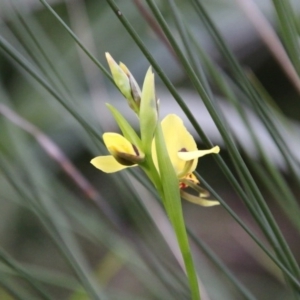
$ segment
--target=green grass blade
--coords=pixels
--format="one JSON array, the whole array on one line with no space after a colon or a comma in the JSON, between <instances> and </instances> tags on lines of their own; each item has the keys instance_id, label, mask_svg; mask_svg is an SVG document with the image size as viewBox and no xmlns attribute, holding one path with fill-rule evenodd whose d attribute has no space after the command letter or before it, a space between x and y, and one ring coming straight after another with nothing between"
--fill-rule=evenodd
<instances>
[{"instance_id":1,"label":"green grass blade","mask_svg":"<svg viewBox=\"0 0 300 300\"><path fill-rule=\"evenodd\" d=\"M17 39L21 43L25 50L27 54L43 73L47 79L55 89L59 91L66 97L70 97L71 92L60 73L55 67L53 63L54 59L49 57L47 53L42 44L43 40L39 40L39 37L35 34L34 30L36 31L39 25L35 22L34 26L36 26L33 31L32 26L33 19L31 18L30 22L24 18L12 1L12 4L14 16L12 18L12 29Z\"/></svg>"},{"instance_id":2,"label":"green grass blade","mask_svg":"<svg viewBox=\"0 0 300 300\"><path fill-rule=\"evenodd\" d=\"M23 201L27 201L27 205L31 206L33 211L39 219L45 228L48 232L50 237L61 253L73 270L82 284L90 294L95 296L95 299L99 299L87 277L89 277L85 271L83 266L81 262L77 260L76 254L74 254L70 248L70 244L68 244L69 238L65 231L61 231L61 227L60 226L56 228L58 224L53 222L53 217L55 220L56 216L50 215L50 212L45 211L45 208L40 203L38 204L32 199L32 195L28 195L28 193L26 190L29 186L22 186L21 181L17 182L17 176L13 175L12 177L10 174L11 172L6 167L3 161L2 162L0 158L1 169L5 171L8 181L13 185ZM77 246L73 245L73 249ZM68 239L64 240L63 237ZM31 189L34 191L34 188ZM38 207L38 209L35 208Z\"/></svg>"},{"instance_id":3,"label":"green grass blade","mask_svg":"<svg viewBox=\"0 0 300 300\"><path fill-rule=\"evenodd\" d=\"M273 245L275 249L279 251L280 258L286 261L295 272L299 272L299 269L292 254L279 229L279 228L269 210L257 186L239 153L233 140L223 123L216 109L213 105L202 85L202 84L195 74L191 66L181 51L175 39L154 2L150 0L146 0L152 10L163 30L181 61L193 83L197 91L201 97L221 134L227 146L232 159L248 194L251 195L252 200L256 200L257 206L256 210L251 209L255 219L260 222L262 229ZM248 202L248 207L251 207L251 201Z\"/></svg>"},{"instance_id":4,"label":"green grass blade","mask_svg":"<svg viewBox=\"0 0 300 300\"><path fill-rule=\"evenodd\" d=\"M12 173L6 163L1 159L0 161L2 170L5 170L5 174L16 187L18 192L20 192L20 197L27 200L29 205L33 206L34 210L38 213L36 215L45 227L53 241L73 270L79 280L89 293L95 299L100 299L98 288L91 277L85 261L74 237L68 230L64 230L58 225L61 223L67 223L67 220L48 194L45 192L50 185L45 183L45 175L40 170L36 160L32 158L31 154L25 149L29 149L18 131L14 131L11 135L17 150L17 156L21 161L20 165L21 169L24 168L23 173L35 166L35 172L31 172L28 178L30 188L28 192L28 182L26 186L19 186L18 180L22 183L22 178L17 178L21 175L9 175ZM35 210L36 206L39 210Z\"/></svg>"},{"instance_id":5,"label":"green grass blade","mask_svg":"<svg viewBox=\"0 0 300 300\"><path fill-rule=\"evenodd\" d=\"M60 272L56 271L52 271L45 268L34 265L25 264L23 263L22 265L25 270L34 278L40 282L46 284L71 290L74 290L79 284L79 282L73 278ZM2 271L5 276L11 275L10 276L20 277L19 276L19 274L5 267L0 266L1 273Z\"/></svg>"},{"instance_id":6,"label":"green grass blade","mask_svg":"<svg viewBox=\"0 0 300 300\"><path fill-rule=\"evenodd\" d=\"M9 300L13 299L20 300L37 300L37 298L32 295L31 295L24 289L20 287L21 286L16 287L17 284L8 277L7 274L1 274L0 272L0 287L2 287L0 293L3 294L2 289L6 291L8 295L9 295L15 298L8 297L10 298L5 298L5 299Z\"/></svg>"},{"instance_id":7,"label":"green grass blade","mask_svg":"<svg viewBox=\"0 0 300 300\"><path fill-rule=\"evenodd\" d=\"M220 50L224 57L228 62L230 68L235 77L237 82L246 95L248 100L252 105L254 109L265 125L269 132L282 154L285 159L287 164L295 179L300 183L300 176L299 178L300 170L296 160L290 150L285 143L281 135L278 131L276 126L272 118L272 115L265 105L265 101L259 97L257 93L249 81L245 74L227 45L209 16L201 2L197 0L191 0L200 18L204 23Z\"/></svg>"},{"instance_id":8,"label":"green grass blade","mask_svg":"<svg viewBox=\"0 0 300 300\"><path fill-rule=\"evenodd\" d=\"M244 175L250 185L250 188L254 193L255 198L260 207L263 212L265 217L270 225L270 229L274 232L276 239L269 235L269 240L270 238L276 251L279 251L278 255L284 260L298 277L300 274L299 268L292 253L291 252L279 228L269 210L253 180L247 170L247 173L242 174ZM220 48L230 63L233 70L236 74L241 75L242 83L246 86L246 90L249 92L250 96L255 98L256 103L261 107L261 103L257 101L257 94L256 94L241 70L241 69L212 22L209 17L200 1L195 0L193 2L200 16L204 21L217 42L220 46ZM283 147L282 141L279 134L275 134L277 133L272 123L265 122L265 124L276 141L278 146L287 160L292 170L294 170L294 167L291 162L291 158L285 145ZM270 119L265 110L260 111L266 119L270 121ZM246 168L243 170L246 171Z\"/></svg>"},{"instance_id":9,"label":"green grass blade","mask_svg":"<svg viewBox=\"0 0 300 300\"><path fill-rule=\"evenodd\" d=\"M97 131L84 119L81 116L74 108L70 106L70 103L66 103L65 101L49 83L35 70L33 66L31 66L29 62L16 51L5 39L0 36L0 48L7 54L16 62L23 68L57 100L89 133L97 139L101 140Z\"/></svg>"},{"instance_id":10,"label":"green grass blade","mask_svg":"<svg viewBox=\"0 0 300 300\"><path fill-rule=\"evenodd\" d=\"M209 85L206 77L203 71L194 49L193 48L193 44L190 39L190 36L187 31L186 25L174 1L175 0L168 0L172 14L173 17L181 39L183 45L185 49L187 54L186 56L188 59L198 77L199 77L204 89L208 95L209 99L214 99L213 94Z\"/></svg>"},{"instance_id":11,"label":"green grass blade","mask_svg":"<svg viewBox=\"0 0 300 300\"><path fill-rule=\"evenodd\" d=\"M279 268L283 271L285 275L289 277L298 287L300 290L300 283L284 266L264 244L259 239L251 230L241 219L228 205L206 182L198 173L196 177L199 177L201 183L209 189L213 195L222 205L233 218L245 231L253 240ZM139 176L135 172L131 171L132 174L137 180L141 180L141 182L153 195L160 204L158 197L157 199L157 194L155 189L150 185L148 181L144 180ZM193 234L191 229L187 228L187 231L189 235L201 249L203 248L198 244L202 241L199 241L197 237ZM238 284L241 286L236 288L243 291L244 289L241 283L239 283L237 277L233 281L234 284ZM208 256L215 264L220 266L219 261L215 261L213 256ZM223 271L226 272L226 270Z\"/></svg>"},{"instance_id":12,"label":"green grass blade","mask_svg":"<svg viewBox=\"0 0 300 300\"><path fill-rule=\"evenodd\" d=\"M143 146L141 140L137 134L128 122L118 110L113 106L109 104L107 104L108 109L109 109L118 125L124 136L127 139L132 143L137 146L141 149L143 149Z\"/></svg>"},{"instance_id":13,"label":"green grass blade","mask_svg":"<svg viewBox=\"0 0 300 300\"><path fill-rule=\"evenodd\" d=\"M238 280L214 252L209 247L209 246L204 243L201 239L197 238L195 234L190 230L188 230L189 235L191 238L196 244L205 254L228 278L230 280L243 296L246 299L251 300L255 300L255 298L251 292Z\"/></svg>"},{"instance_id":14,"label":"green grass blade","mask_svg":"<svg viewBox=\"0 0 300 300\"><path fill-rule=\"evenodd\" d=\"M124 15L120 14L120 11L117 5L111 0L107 0L108 4L109 4L116 15L122 23L135 42L139 47L143 53L155 70L171 93L174 98L188 118L203 142L209 149L213 145L200 126L188 107L171 82L167 77L161 68L157 63L134 29L132 27ZM217 155L215 158L224 172L229 181L234 187L242 199L246 199L247 196L234 176L223 160L221 156Z\"/></svg>"},{"instance_id":15,"label":"green grass blade","mask_svg":"<svg viewBox=\"0 0 300 300\"><path fill-rule=\"evenodd\" d=\"M51 300L50 296L35 278L34 278L29 274L16 262L3 250L5 249L0 248L0 260L15 271L38 293L41 298L42 299Z\"/></svg>"},{"instance_id":16,"label":"green grass blade","mask_svg":"<svg viewBox=\"0 0 300 300\"><path fill-rule=\"evenodd\" d=\"M162 71L159 67L155 62L151 55L144 46L134 30L122 14L115 3L111 0L107 0L107 1L128 32L130 33L134 40L141 49L152 65L156 69L166 85L174 96L177 101L188 117L198 133L202 133L201 137L205 142L209 142L205 135L201 130L189 110L185 105L181 98L177 94L174 88L167 79L164 75ZM270 227L263 226L263 229L271 241L277 251L287 251L290 265L294 267L294 271L299 270L292 255L289 251L286 244L284 242L281 234L278 228L269 212L268 208L264 204L263 199L252 178L244 163L242 163L243 169L242 167L243 174L240 178L244 178L245 174L247 178L251 180L249 182L244 180L245 185L251 185L248 187L248 191L250 194L254 193L252 200L257 198L259 201L260 210L264 209L264 213L267 213L268 220L273 225L272 230L275 230L278 238L283 243L282 248L278 247L278 242L274 238L273 234L269 231ZM237 155L238 160L237 167L240 167L241 158L235 146L234 147L234 154ZM244 196L243 199L251 204L248 199L248 198L240 188L236 186L240 194ZM226 167L222 170L225 170L227 176L228 176L232 179L231 173ZM169 31L170 38L175 42L173 37ZM153 4L152 8L156 11L155 5ZM265 218L261 220L264 226ZM280 254L283 259L285 259L285 255ZM235 178L230 182L236 183ZM218 155L215 159L220 160ZM197 87L201 89L201 84ZM152 2L148 1L150 6ZM227 137L226 130L224 132ZM159 17L160 15L158 12L157 14ZM166 25L163 20L162 23ZM205 98L207 96L204 92ZM222 127L222 123L220 126Z\"/></svg>"},{"instance_id":17,"label":"green grass blade","mask_svg":"<svg viewBox=\"0 0 300 300\"><path fill-rule=\"evenodd\" d=\"M266 167L268 171L268 176L260 176L261 182L265 183L264 180L269 183L269 189L282 205L288 216L290 216L295 224L299 223L295 217L299 211L299 207L297 201L295 197L287 185L282 176L278 171L272 164L269 159L267 155L263 150L251 126L248 116L227 82L227 78L223 72L215 66L198 44L199 52L210 75L212 79L226 98L233 104L237 112L240 114L241 118L249 132L259 154L260 158L262 158ZM283 198L288 202L288 205L284 205ZM273 188L270 182L271 180L273 183ZM276 189L277 193L275 195L274 192ZM271 99L267 101L271 102ZM271 175L272 181L270 178Z\"/></svg>"},{"instance_id":18,"label":"green grass blade","mask_svg":"<svg viewBox=\"0 0 300 300\"><path fill-rule=\"evenodd\" d=\"M221 203L224 207L228 207L227 211L231 213L230 214L241 226L257 244L268 256L284 273L293 283L298 290L300 291L300 283L298 279L294 275L283 263L268 250L261 242L252 232L240 219L237 214L230 209L227 204L216 192L204 179L203 177L197 174L200 180L203 185L212 195L215 199Z\"/></svg>"},{"instance_id":19,"label":"green grass blade","mask_svg":"<svg viewBox=\"0 0 300 300\"><path fill-rule=\"evenodd\" d=\"M299 76L300 74L300 57L299 40L299 36L297 32L297 27L295 22L296 18L294 11L291 4L289 0L273 0L273 3L276 10L281 31L281 36L284 42L287 49L289 55Z\"/></svg>"},{"instance_id":20,"label":"green grass blade","mask_svg":"<svg viewBox=\"0 0 300 300\"><path fill-rule=\"evenodd\" d=\"M78 45L93 62L106 76L106 77L110 78L113 83L115 83L114 82L110 74L109 73L102 65L97 59L83 44L80 40L74 33L59 16L45 0L39 0L45 7L55 18L64 28L76 42Z\"/></svg>"}]
</instances>

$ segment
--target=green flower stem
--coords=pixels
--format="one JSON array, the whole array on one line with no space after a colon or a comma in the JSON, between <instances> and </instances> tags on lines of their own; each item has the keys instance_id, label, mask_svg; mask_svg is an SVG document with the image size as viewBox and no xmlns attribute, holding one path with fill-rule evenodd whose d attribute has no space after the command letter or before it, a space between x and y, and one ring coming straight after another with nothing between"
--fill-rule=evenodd
<instances>
[{"instance_id":1,"label":"green flower stem","mask_svg":"<svg viewBox=\"0 0 300 300\"><path fill-rule=\"evenodd\" d=\"M190 287L192 299L197 300L201 299L198 284L198 280L189 244L182 210L181 201L178 185L178 180L171 162L167 151L161 126L158 123L155 138L157 155L163 189L163 197L166 211L176 234L177 239L183 258Z\"/></svg>"},{"instance_id":2,"label":"green flower stem","mask_svg":"<svg viewBox=\"0 0 300 300\"><path fill-rule=\"evenodd\" d=\"M228 277L236 287L243 295L247 299L254 299L252 296L250 291L248 291L246 287L240 282L238 278L233 275L228 269L206 244L197 237L189 227L187 227L187 232L189 237L194 241L196 246L204 252L212 261L215 265L219 267L222 272L228 276ZM132 170L128 170L134 178L141 180L141 182L151 193L156 200L161 204L160 200L157 194L157 190L153 188L146 179L139 177L137 173ZM226 203L226 202L222 200L222 205L224 202L224 208L228 210L229 214L233 216L233 217L242 227L247 229L247 227L239 218L230 208ZM268 252L268 256L273 260L277 260L265 247L261 250ZM258 244L263 246L260 241L256 238L253 233L249 230L249 235L257 240ZM298 281L295 278L292 279L296 282ZM291 278L293 276L290 274Z\"/></svg>"},{"instance_id":3,"label":"green flower stem","mask_svg":"<svg viewBox=\"0 0 300 300\"><path fill-rule=\"evenodd\" d=\"M148 177L149 177L152 182L158 193L161 197L164 202L163 193L163 188L162 184L158 171L157 171L152 159L151 152L150 154L146 152L146 159L145 163L140 164L140 166L144 171Z\"/></svg>"}]
</instances>

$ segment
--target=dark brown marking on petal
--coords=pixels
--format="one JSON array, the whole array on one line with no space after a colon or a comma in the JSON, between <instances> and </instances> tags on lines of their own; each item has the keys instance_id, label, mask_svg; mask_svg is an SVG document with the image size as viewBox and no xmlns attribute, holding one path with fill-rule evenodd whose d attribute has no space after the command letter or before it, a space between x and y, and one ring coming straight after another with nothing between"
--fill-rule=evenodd
<instances>
[{"instance_id":1,"label":"dark brown marking on petal","mask_svg":"<svg viewBox=\"0 0 300 300\"><path fill-rule=\"evenodd\" d=\"M188 152L186 148L183 148L178 151L179 152Z\"/></svg>"},{"instance_id":2,"label":"dark brown marking on petal","mask_svg":"<svg viewBox=\"0 0 300 300\"><path fill-rule=\"evenodd\" d=\"M137 147L136 146L132 144L134 152L135 152L136 156L139 156L139 152Z\"/></svg>"},{"instance_id":3,"label":"dark brown marking on petal","mask_svg":"<svg viewBox=\"0 0 300 300\"><path fill-rule=\"evenodd\" d=\"M136 155L128 154L129 153L117 152L119 153L115 156L114 156L117 161L121 164L126 166L130 166L136 164L137 164L143 160L140 156Z\"/></svg>"}]
</instances>

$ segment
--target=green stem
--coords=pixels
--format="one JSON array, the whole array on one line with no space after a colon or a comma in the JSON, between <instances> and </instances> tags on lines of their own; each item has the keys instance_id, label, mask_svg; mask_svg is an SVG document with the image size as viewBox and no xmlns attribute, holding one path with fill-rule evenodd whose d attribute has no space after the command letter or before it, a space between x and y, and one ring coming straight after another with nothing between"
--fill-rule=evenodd
<instances>
[{"instance_id":1,"label":"green stem","mask_svg":"<svg viewBox=\"0 0 300 300\"><path fill-rule=\"evenodd\" d=\"M198 279L192 256L183 215L180 195L178 185L178 180L171 162L167 151L161 126L162 125L158 124L155 137L157 156L163 191L163 196L162 196L165 208L172 225L173 226L182 255L191 291L191 296L193 300L200 300L200 293L198 285Z\"/></svg>"}]
</instances>

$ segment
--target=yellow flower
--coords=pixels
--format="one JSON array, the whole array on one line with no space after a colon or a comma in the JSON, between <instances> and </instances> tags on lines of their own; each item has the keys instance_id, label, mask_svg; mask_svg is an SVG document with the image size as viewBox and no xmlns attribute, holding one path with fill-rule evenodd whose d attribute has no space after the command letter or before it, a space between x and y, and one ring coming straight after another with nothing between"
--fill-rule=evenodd
<instances>
[{"instance_id":1,"label":"yellow flower","mask_svg":"<svg viewBox=\"0 0 300 300\"><path fill-rule=\"evenodd\" d=\"M219 154L220 148L216 146L208 150L198 150L195 140L185 127L182 120L176 115L170 114L165 117L161 123L163 133L165 142L170 159L179 180L179 187L181 190L188 187L188 183L199 185L200 183L193 173L195 170L198 163L198 158L208 154ZM204 200L201 198L209 196L209 193L203 189L199 187L201 191L198 198L183 191L181 191L182 197L194 203L198 200L198 204L209 206L220 204L216 201L210 201ZM153 141L152 148L152 154L154 163L158 170L158 167L155 146L155 141Z\"/></svg>"},{"instance_id":2,"label":"yellow flower","mask_svg":"<svg viewBox=\"0 0 300 300\"><path fill-rule=\"evenodd\" d=\"M193 173L195 170L198 162L198 158L208 154L219 153L220 149L216 146L208 150L198 150L195 140L185 127L182 120L174 114L170 114L165 117L161 123L162 129L167 150L179 182L179 186L182 198L194 203L204 206L211 206L219 204L220 202L203 199L208 197L209 193L204 189L200 187L200 183ZM105 144L111 155L103 156L99 156L91 160L91 163L97 168L107 173L111 173L119 171L129 167L133 167L145 161L145 154L140 150L138 146L134 145L120 134L114 133L103 133L103 139ZM152 141L152 157L155 167L159 171L155 144L155 140ZM183 190L190 187L199 193L195 196Z\"/></svg>"},{"instance_id":3,"label":"yellow flower","mask_svg":"<svg viewBox=\"0 0 300 300\"><path fill-rule=\"evenodd\" d=\"M116 172L129 167L133 167L144 160L145 156L143 152L135 145L134 145L121 135L116 133L103 133L103 139L106 146L111 155L96 157L90 161L95 167L107 173L111 173Z\"/></svg>"}]
</instances>

